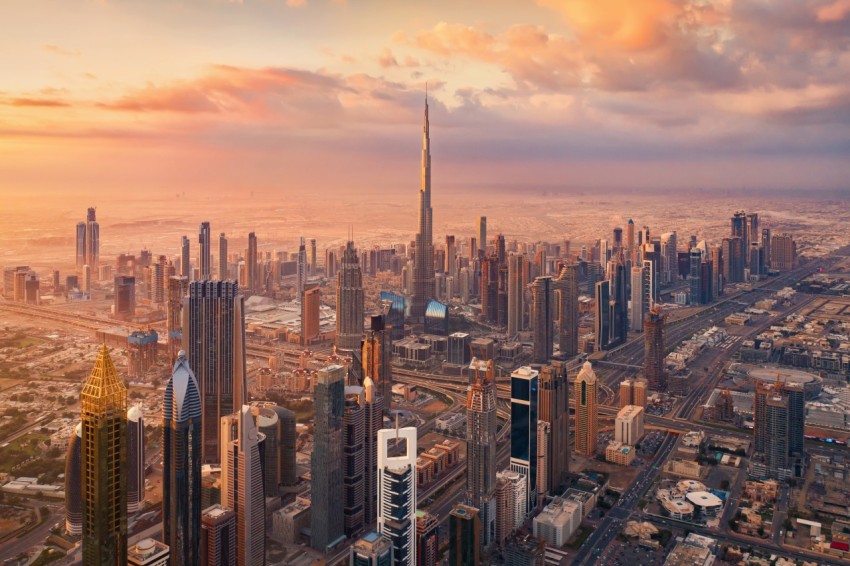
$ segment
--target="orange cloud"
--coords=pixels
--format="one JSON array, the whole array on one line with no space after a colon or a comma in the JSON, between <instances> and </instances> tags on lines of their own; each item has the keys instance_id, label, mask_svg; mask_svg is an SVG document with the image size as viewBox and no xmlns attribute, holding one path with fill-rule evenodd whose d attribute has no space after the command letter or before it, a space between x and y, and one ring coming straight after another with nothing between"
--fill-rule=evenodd
<instances>
[{"instance_id":1,"label":"orange cloud","mask_svg":"<svg viewBox=\"0 0 850 566\"><path fill-rule=\"evenodd\" d=\"M835 0L835 1L819 8L816 12L817 21L822 22L836 22L844 20L850 13L850 0Z\"/></svg>"},{"instance_id":2,"label":"orange cloud","mask_svg":"<svg viewBox=\"0 0 850 566\"><path fill-rule=\"evenodd\" d=\"M69 50L53 44L46 44L42 46L45 51L55 54L67 56L79 56L80 52L76 50Z\"/></svg>"},{"instance_id":3,"label":"orange cloud","mask_svg":"<svg viewBox=\"0 0 850 566\"><path fill-rule=\"evenodd\" d=\"M1 101L0 104L17 107L43 107L47 108L52 107L67 107L71 105L67 102L56 99L33 98L23 97L19 97Z\"/></svg>"}]
</instances>

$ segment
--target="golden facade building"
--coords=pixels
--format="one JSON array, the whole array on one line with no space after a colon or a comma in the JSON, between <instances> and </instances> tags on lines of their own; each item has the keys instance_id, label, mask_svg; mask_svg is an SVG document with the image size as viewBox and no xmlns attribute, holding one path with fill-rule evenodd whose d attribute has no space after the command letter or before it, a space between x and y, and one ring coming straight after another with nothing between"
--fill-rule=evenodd
<instances>
[{"instance_id":1,"label":"golden facade building","mask_svg":"<svg viewBox=\"0 0 850 566\"><path fill-rule=\"evenodd\" d=\"M599 384L590 362L585 362L575 381L575 449L576 453L587 456L594 456L597 447L598 425L598 390Z\"/></svg>"},{"instance_id":2,"label":"golden facade building","mask_svg":"<svg viewBox=\"0 0 850 566\"><path fill-rule=\"evenodd\" d=\"M81 458L82 465L83 565L88 566L125 565L127 560L127 471L126 467L127 447L127 393L125 385L118 375L107 348L102 345L96 363L80 394L82 429Z\"/></svg>"}]
</instances>

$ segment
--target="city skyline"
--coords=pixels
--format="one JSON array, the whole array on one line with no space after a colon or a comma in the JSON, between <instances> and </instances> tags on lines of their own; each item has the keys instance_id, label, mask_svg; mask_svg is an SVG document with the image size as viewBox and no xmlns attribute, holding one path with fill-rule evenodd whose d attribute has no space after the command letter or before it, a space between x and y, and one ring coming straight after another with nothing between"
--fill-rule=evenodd
<instances>
[{"instance_id":1,"label":"city skyline","mask_svg":"<svg viewBox=\"0 0 850 566\"><path fill-rule=\"evenodd\" d=\"M340 194L336 186L389 189L413 186L409 173L415 165L416 142L386 124L416 124L427 81L435 127L452 130L435 147L435 187L507 184L517 187L818 188L847 189L847 85L841 80L850 66L846 53L850 8L841 0L772 3L591 0L483 3L396 6L375 18L375 2L314 1L177 3L166 0L142 4L79 1L46 19L47 1L4 7L3 20L16 23L4 38L4 64L15 79L4 85L0 113L7 125L0 133L0 146L12 150L0 161L3 185L33 192L106 194L112 186L163 194L232 190L289 194L310 189ZM329 148L338 166L325 167ZM141 38L160 37L155 45Z\"/></svg>"}]
</instances>

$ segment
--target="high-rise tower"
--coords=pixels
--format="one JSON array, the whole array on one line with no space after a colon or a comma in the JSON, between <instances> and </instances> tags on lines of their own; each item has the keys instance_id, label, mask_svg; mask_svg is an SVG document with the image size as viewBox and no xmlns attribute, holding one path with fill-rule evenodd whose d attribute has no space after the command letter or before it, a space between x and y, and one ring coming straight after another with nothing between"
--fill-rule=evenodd
<instances>
[{"instance_id":1,"label":"high-rise tower","mask_svg":"<svg viewBox=\"0 0 850 566\"><path fill-rule=\"evenodd\" d=\"M82 425L78 423L70 439L66 456L65 480L66 534L73 536L79 536L82 532L82 499L81 458Z\"/></svg>"},{"instance_id":2,"label":"high-rise tower","mask_svg":"<svg viewBox=\"0 0 850 566\"><path fill-rule=\"evenodd\" d=\"M486 546L495 540L496 514L495 490L496 486L496 397L495 368L492 360L488 361L485 375L479 375L477 369L475 379L467 391L467 409L466 413L467 431L467 469L466 498L470 504L481 511L481 520L483 531L482 541Z\"/></svg>"},{"instance_id":3,"label":"high-rise tower","mask_svg":"<svg viewBox=\"0 0 850 566\"><path fill-rule=\"evenodd\" d=\"M296 291L298 300L302 300L308 278L308 271L306 247L303 235L300 239L299 248L296 264Z\"/></svg>"},{"instance_id":4,"label":"high-rise tower","mask_svg":"<svg viewBox=\"0 0 850 566\"><path fill-rule=\"evenodd\" d=\"M76 262L77 271L81 273L85 265L87 265L86 258L87 251L86 246L86 237L87 227L85 222L79 222L76 226L75 240Z\"/></svg>"},{"instance_id":5,"label":"high-rise tower","mask_svg":"<svg viewBox=\"0 0 850 566\"><path fill-rule=\"evenodd\" d=\"M534 363L545 364L551 359L553 351L554 330L552 301L553 297L552 278L544 275L544 277L537 277L531 286L532 290L532 329L534 333L532 359Z\"/></svg>"},{"instance_id":6,"label":"high-rise tower","mask_svg":"<svg viewBox=\"0 0 850 566\"><path fill-rule=\"evenodd\" d=\"M598 407L597 403L599 383L590 363L585 362L575 381L575 449L576 453L586 456L592 457L596 450L598 430Z\"/></svg>"},{"instance_id":7,"label":"high-rise tower","mask_svg":"<svg viewBox=\"0 0 850 566\"><path fill-rule=\"evenodd\" d=\"M337 328L336 345L339 350L350 351L357 349L363 336L364 298L362 275L358 259L357 251L352 241L348 241L344 251L340 270L338 274L336 301L336 322Z\"/></svg>"},{"instance_id":8,"label":"high-rise tower","mask_svg":"<svg viewBox=\"0 0 850 566\"><path fill-rule=\"evenodd\" d=\"M178 352L184 348L184 330L183 326L184 318L184 305L186 296L188 292L188 278L183 276L174 276L167 279L167 307L166 311L167 333L167 339L169 358L169 363L173 364L176 361Z\"/></svg>"},{"instance_id":9,"label":"high-rise tower","mask_svg":"<svg viewBox=\"0 0 850 566\"><path fill-rule=\"evenodd\" d=\"M388 413L391 407L392 375L391 357L392 353L392 342L390 333L385 326L385 317L381 315L373 315L371 319L370 327L363 339L361 346L362 373L363 377L370 377L373 381L377 390L377 394L383 398L383 410Z\"/></svg>"},{"instance_id":10,"label":"high-rise tower","mask_svg":"<svg viewBox=\"0 0 850 566\"><path fill-rule=\"evenodd\" d=\"M228 241L224 232L221 232L219 238L219 261L218 280L224 280L228 279Z\"/></svg>"},{"instance_id":11,"label":"high-rise tower","mask_svg":"<svg viewBox=\"0 0 850 566\"><path fill-rule=\"evenodd\" d=\"M579 267L576 263L562 266L557 282L559 331L559 348L561 356L569 358L578 354L578 307L579 285Z\"/></svg>"},{"instance_id":12,"label":"high-rise tower","mask_svg":"<svg viewBox=\"0 0 850 566\"><path fill-rule=\"evenodd\" d=\"M145 498L145 453L144 430L144 420L142 410L139 405L134 405L127 411L127 466L128 470L127 493L127 508L128 514L137 512L143 505Z\"/></svg>"},{"instance_id":13,"label":"high-rise tower","mask_svg":"<svg viewBox=\"0 0 850 566\"><path fill-rule=\"evenodd\" d=\"M343 450L344 455L342 463L344 470L343 482L344 486L344 526L346 537L351 538L358 534L364 527L364 511L365 457L364 453L365 437L365 395L364 388L359 386L345 386Z\"/></svg>"},{"instance_id":14,"label":"high-rise tower","mask_svg":"<svg viewBox=\"0 0 850 566\"><path fill-rule=\"evenodd\" d=\"M536 503L537 470L538 458L537 453L538 443L537 439L538 423L538 389L539 371L523 365L511 374L511 419L510 470L521 474L525 477L526 485L526 500L523 513L528 514L534 507Z\"/></svg>"},{"instance_id":15,"label":"high-rise tower","mask_svg":"<svg viewBox=\"0 0 850 566\"><path fill-rule=\"evenodd\" d=\"M338 365L332 365L319 370L314 392L315 406L314 446L311 462L312 494L311 525L311 547L321 552L327 552L345 539L344 526L344 492L343 443L345 368Z\"/></svg>"},{"instance_id":16,"label":"high-rise tower","mask_svg":"<svg viewBox=\"0 0 850 566\"><path fill-rule=\"evenodd\" d=\"M365 400L364 462L365 466L364 485L364 520L366 524L373 524L377 519L377 508L378 504L377 493L378 482L377 477L377 433L383 427L384 399L374 381L367 375L363 381L363 385Z\"/></svg>"},{"instance_id":17,"label":"high-rise tower","mask_svg":"<svg viewBox=\"0 0 850 566\"><path fill-rule=\"evenodd\" d=\"M193 566L199 564L198 549L201 525L201 455L202 438L201 397L199 385L184 352L180 351L174 364L172 374L166 384L163 407L163 540L171 549L171 564L178 566Z\"/></svg>"},{"instance_id":18,"label":"high-rise tower","mask_svg":"<svg viewBox=\"0 0 850 566\"><path fill-rule=\"evenodd\" d=\"M416 490L417 427L406 427L399 429L382 429L378 433L378 531L390 540L393 548L393 566L416 566L416 542L415 515L417 499Z\"/></svg>"},{"instance_id":19,"label":"high-rise tower","mask_svg":"<svg viewBox=\"0 0 850 566\"><path fill-rule=\"evenodd\" d=\"M90 207L87 212L86 233L86 264L90 266L97 273L99 265L99 224L96 220L96 208ZM97 274L94 278L98 278Z\"/></svg>"},{"instance_id":20,"label":"high-rise tower","mask_svg":"<svg viewBox=\"0 0 850 566\"><path fill-rule=\"evenodd\" d=\"M236 511L237 525L237 566L263 566L265 562L265 502L263 484L262 460L260 444L265 437L257 430L250 406L242 405L238 413L238 429L236 438L228 442L225 451L227 459L226 473L227 491L228 501L221 501L225 505Z\"/></svg>"},{"instance_id":21,"label":"high-rise tower","mask_svg":"<svg viewBox=\"0 0 850 566\"><path fill-rule=\"evenodd\" d=\"M248 233L248 242L246 271L247 277L246 286L249 292L256 293L260 291L261 285L259 279L258 262L257 239L254 232Z\"/></svg>"},{"instance_id":22,"label":"high-rise tower","mask_svg":"<svg viewBox=\"0 0 850 566\"><path fill-rule=\"evenodd\" d=\"M83 566L125 565L127 557L127 507L126 428L127 392L123 382L118 375L107 348L103 345L90 375L86 381L80 394L82 429L81 460L82 464Z\"/></svg>"},{"instance_id":23,"label":"high-rise tower","mask_svg":"<svg viewBox=\"0 0 850 566\"><path fill-rule=\"evenodd\" d=\"M666 391L667 385L666 372L664 364L665 357L664 328L666 318L659 307L653 307L646 315L644 320L645 366L644 374L650 389L654 391Z\"/></svg>"},{"instance_id":24,"label":"high-rise tower","mask_svg":"<svg viewBox=\"0 0 850 566\"><path fill-rule=\"evenodd\" d=\"M190 249L190 239L184 234L181 239L181 257L180 270L181 276L187 278L187 280L191 280L192 276Z\"/></svg>"},{"instance_id":25,"label":"high-rise tower","mask_svg":"<svg viewBox=\"0 0 850 566\"><path fill-rule=\"evenodd\" d=\"M421 187L419 193L419 218L413 253L413 288L411 308L411 316L414 322L419 323L424 322L425 309L429 300L435 296L435 274L432 229L433 215L431 205L431 165L428 104L426 95L423 135L423 143L421 161Z\"/></svg>"},{"instance_id":26,"label":"high-rise tower","mask_svg":"<svg viewBox=\"0 0 850 566\"><path fill-rule=\"evenodd\" d=\"M245 346L244 301L236 281L196 281L191 283L189 289L188 308L184 308L184 346L187 350L187 359L198 380L202 396L203 442L203 462L208 463L219 462L221 453L220 440L220 418L237 410L247 399L245 375L246 367Z\"/></svg>"},{"instance_id":27,"label":"high-rise tower","mask_svg":"<svg viewBox=\"0 0 850 566\"><path fill-rule=\"evenodd\" d=\"M549 365L542 368L539 377L539 408L538 415L539 421L549 423L550 427L550 434L546 448L547 463L545 491L550 493L565 480L569 467L569 408L568 401L569 397L567 376L564 368L560 366ZM542 485L538 480L538 486Z\"/></svg>"},{"instance_id":28,"label":"high-rise tower","mask_svg":"<svg viewBox=\"0 0 850 566\"><path fill-rule=\"evenodd\" d=\"M199 279L204 280L210 279L211 273L211 231L209 222L205 221L200 224L199 231L199 244L198 259Z\"/></svg>"}]
</instances>

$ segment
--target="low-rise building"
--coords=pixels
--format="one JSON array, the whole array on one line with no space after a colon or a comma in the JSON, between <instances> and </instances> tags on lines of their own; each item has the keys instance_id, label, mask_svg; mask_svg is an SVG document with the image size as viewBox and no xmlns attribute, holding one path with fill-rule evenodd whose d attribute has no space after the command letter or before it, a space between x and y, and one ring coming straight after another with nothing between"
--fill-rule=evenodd
<instances>
[{"instance_id":1,"label":"low-rise building","mask_svg":"<svg viewBox=\"0 0 850 566\"><path fill-rule=\"evenodd\" d=\"M561 498L556 498L547 505L540 514L533 519L533 530L534 536L541 538L551 545L558 547L566 543L572 536L581 522L582 518L580 505L573 501Z\"/></svg>"},{"instance_id":2,"label":"low-rise building","mask_svg":"<svg viewBox=\"0 0 850 566\"><path fill-rule=\"evenodd\" d=\"M608 444L605 453L606 461L619 465L628 466L634 461L636 455L634 447L617 441L613 441Z\"/></svg>"}]
</instances>

